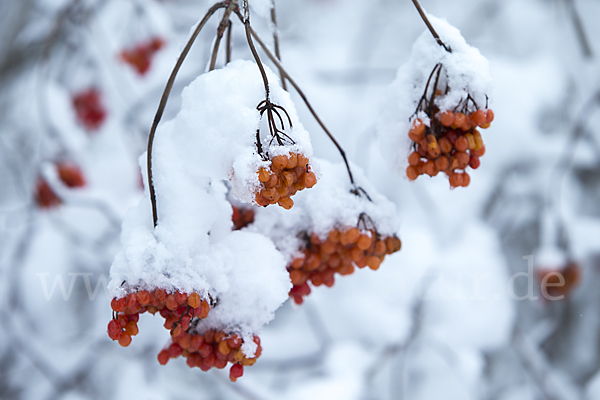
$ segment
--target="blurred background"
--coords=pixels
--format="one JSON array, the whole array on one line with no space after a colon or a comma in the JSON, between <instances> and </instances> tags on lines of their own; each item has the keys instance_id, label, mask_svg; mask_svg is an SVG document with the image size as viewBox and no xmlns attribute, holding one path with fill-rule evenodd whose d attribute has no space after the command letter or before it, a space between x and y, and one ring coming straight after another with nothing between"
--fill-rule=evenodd
<instances>
[{"instance_id":1,"label":"blurred background","mask_svg":"<svg viewBox=\"0 0 600 400\"><path fill-rule=\"evenodd\" d=\"M155 357L169 339L159 319L144 315L140 320L140 334L127 349L109 340L105 329L111 315L106 286L111 262L119 247L120 223L127 209L143 196L137 158L145 151L148 132L167 78L191 30L213 2L200 0L2 0L0 8L0 399L359 399L456 399L517 400L600 399L600 250L600 62L600 2L592 0L422 0L427 12L446 19L489 59L495 86L489 97L497 119L483 135L487 151L468 188L450 190L447 179L422 177L411 183L380 158L375 129L386 90L409 55L413 42L426 29L410 0L276 0L282 62L356 165L363 167L376 187L398 205L403 250L387 258L378 271L363 270L337 280L333 288L317 287L301 307L286 302L262 333L263 356L235 385L229 382L226 371L189 369L181 358L161 367ZM180 90L208 67L219 14L204 28L179 74L165 114L167 120L178 111ZM310 131L316 156L339 162L340 157L296 94L292 94L304 125ZM250 59L242 25L233 18L232 57ZM272 46L270 14L261 5L252 16L253 27ZM562 273L564 286L543 286L553 270ZM216 66L223 66L222 52Z\"/></svg>"}]
</instances>

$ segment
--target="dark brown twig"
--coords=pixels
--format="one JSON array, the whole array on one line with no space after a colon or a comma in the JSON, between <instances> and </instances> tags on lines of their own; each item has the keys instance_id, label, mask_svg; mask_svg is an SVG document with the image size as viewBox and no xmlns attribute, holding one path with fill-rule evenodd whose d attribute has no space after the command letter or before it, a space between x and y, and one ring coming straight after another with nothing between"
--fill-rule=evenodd
<instances>
[{"instance_id":1,"label":"dark brown twig","mask_svg":"<svg viewBox=\"0 0 600 400\"><path fill-rule=\"evenodd\" d=\"M220 45L222 39L226 29L231 27L231 22L229 18L234 8L238 7L237 2L232 1L227 7L217 29L217 33L210 62L209 71L211 71L215 69L218 52ZM230 30L228 36L228 45L227 54L229 55L230 51L229 44L230 36Z\"/></svg>"},{"instance_id":2,"label":"dark brown twig","mask_svg":"<svg viewBox=\"0 0 600 400\"><path fill-rule=\"evenodd\" d=\"M352 173L344 150L327 128L319 117L314 109L301 89L285 69L279 60L273 55L264 42L251 27L248 26L249 31L268 57L285 76L285 77L295 89L300 96L315 119L336 147L344 161L348 172L350 181L352 185L355 185ZM241 14L238 13L238 17L243 20Z\"/></svg>"},{"instance_id":3,"label":"dark brown twig","mask_svg":"<svg viewBox=\"0 0 600 400\"><path fill-rule=\"evenodd\" d=\"M451 48L445 45L445 44L435 30L427 17L418 0L412 0L420 15L427 27L434 37L439 45L443 47L446 51L450 53L452 52Z\"/></svg>"},{"instance_id":4,"label":"dark brown twig","mask_svg":"<svg viewBox=\"0 0 600 400\"><path fill-rule=\"evenodd\" d=\"M252 54L257 64L261 74L265 88L265 97L267 102L271 101L270 100L270 92L269 85L265 70L263 65L257 52L253 42L251 33L252 29L250 25L250 17L249 8L247 0L243 0L244 7L244 13L243 17L238 11L238 15L244 23L247 41Z\"/></svg>"},{"instance_id":5,"label":"dark brown twig","mask_svg":"<svg viewBox=\"0 0 600 400\"><path fill-rule=\"evenodd\" d=\"M274 48L276 58L281 61L281 58L279 42L279 36L275 4L275 0L272 0L271 11L271 18L273 34ZM279 69L281 80L282 88L287 91L287 86L284 73Z\"/></svg>"},{"instance_id":6,"label":"dark brown twig","mask_svg":"<svg viewBox=\"0 0 600 400\"><path fill-rule=\"evenodd\" d=\"M147 161L148 182L150 194L150 199L152 204L153 222L156 228L158 220L155 189L153 185L152 174L152 146L157 127L162 117L173 85L178 72L182 65L194 42L202 29L210 18L217 10L228 6L228 2L223 1L213 5L207 12L196 28L182 52L174 67L164 90L150 131L148 142Z\"/></svg>"},{"instance_id":7,"label":"dark brown twig","mask_svg":"<svg viewBox=\"0 0 600 400\"><path fill-rule=\"evenodd\" d=\"M226 64L229 64L231 60L232 48L231 50L232 32L232 22L233 21L229 20L227 32L226 45Z\"/></svg>"}]
</instances>

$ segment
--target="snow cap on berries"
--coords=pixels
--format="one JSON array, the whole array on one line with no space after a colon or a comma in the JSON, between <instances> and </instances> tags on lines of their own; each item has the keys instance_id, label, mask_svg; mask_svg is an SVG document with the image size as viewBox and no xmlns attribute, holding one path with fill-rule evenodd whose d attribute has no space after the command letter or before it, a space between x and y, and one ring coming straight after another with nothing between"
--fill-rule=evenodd
<instances>
[{"instance_id":1,"label":"snow cap on berries","mask_svg":"<svg viewBox=\"0 0 600 400\"><path fill-rule=\"evenodd\" d=\"M322 159L318 159L320 170L320 181L314 188L300 192L295 196L295 206L289 211L276 207L261 208L256 211L255 222L248 229L260 232L270 237L282 253L288 263L303 247L301 233L315 234L322 239L326 238L329 232L336 228L353 227L357 226L361 214L368 216L366 223L366 229L375 228L380 235L391 236L396 233L399 227L399 219L396 213L396 206L380 194L369 183L361 169L355 165L351 165L354 178L357 186L363 189L358 196L352 193L353 187L350 183L346 166L342 163L332 163Z\"/></svg>"},{"instance_id":2,"label":"snow cap on berries","mask_svg":"<svg viewBox=\"0 0 600 400\"><path fill-rule=\"evenodd\" d=\"M290 116L293 127L289 127L286 114L282 116L286 126L285 133L295 142L286 141L284 146L278 146L276 141L272 141L268 129L262 125L257 105L265 99L265 89L257 63L240 60L229 63L223 68L201 75L184 90L182 96L182 109L172 122L172 127L164 125L158 130L157 137L168 130L187 169L195 175L232 181L232 195L244 203L252 203L260 185L257 173L260 167L269 167L270 161L264 161L258 153L256 141L257 129L261 128L260 134L263 151L267 152L271 158L277 155L296 153L304 154L308 158L312 158L312 148L309 135L299 121L294 105L288 93L279 86L277 76L265 67L270 86L270 98L271 102L284 108Z\"/></svg>"},{"instance_id":3,"label":"snow cap on berries","mask_svg":"<svg viewBox=\"0 0 600 400\"><path fill-rule=\"evenodd\" d=\"M411 142L406 135L411 126L411 118L415 113L430 76L435 66L441 63L443 67L440 80L448 90L446 94L438 94L435 98L435 104L441 111L452 110L469 96L482 108L486 107L487 96L490 92L492 82L488 61L477 49L468 45L457 29L444 20L428 15L433 26L446 46L452 49L451 54L438 44L429 31L425 30L413 45L410 59L398 71L396 79L389 87L377 128L380 147L384 155L392 164L397 171L402 174L408 165L407 160L411 147ZM430 120L422 111L415 116L429 126Z\"/></svg>"}]
</instances>

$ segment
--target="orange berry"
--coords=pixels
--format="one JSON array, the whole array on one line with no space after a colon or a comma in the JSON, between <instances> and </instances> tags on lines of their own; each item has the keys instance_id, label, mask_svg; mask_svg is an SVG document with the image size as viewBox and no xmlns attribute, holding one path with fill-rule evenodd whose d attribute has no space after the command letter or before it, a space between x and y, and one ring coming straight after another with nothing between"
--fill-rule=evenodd
<instances>
[{"instance_id":1,"label":"orange berry","mask_svg":"<svg viewBox=\"0 0 600 400\"><path fill-rule=\"evenodd\" d=\"M263 168L261 167L258 172L258 177L260 182L263 183L264 183L270 180L271 175L269 171L265 168Z\"/></svg>"},{"instance_id":2,"label":"orange berry","mask_svg":"<svg viewBox=\"0 0 600 400\"><path fill-rule=\"evenodd\" d=\"M434 135L431 134L426 136L427 144L427 150L429 155L433 158L437 158L441 153L437 140Z\"/></svg>"},{"instance_id":3,"label":"orange berry","mask_svg":"<svg viewBox=\"0 0 600 400\"><path fill-rule=\"evenodd\" d=\"M464 135L468 142L468 148L471 150L475 149L476 145L475 138L474 140L474 135L470 133L468 133Z\"/></svg>"},{"instance_id":4,"label":"orange berry","mask_svg":"<svg viewBox=\"0 0 600 400\"><path fill-rule=\"evenodd\" d=\"M469 147L469 144L467 138L464 137L466 136L458 136L456 140L454 146L455 147L457 151L462 152L466 151Z\"/></svg>"},{"instance_id":5,"label":"orange berry","mask_svg":"<svg viewBox=\"0 0 600 400\"><path fill-rule=\"evenodd\" d=\"M195 309L199 307L201 304L202 299L201 298L197 293L191 293L188 297L187 301L189 306Z\"/></svg>"},{"instance_id":6,"label":"orange berry","mask_svg":"<svg viewBox=\"0 0 600 400\"><path fill-rule=\"evenodd\" d=\"M417 152L413 152L409 155L408 159L409 165L414 166L419 164L420 160L420 156Z\"/></svg>"},{"instance_id":7,"label":"orange berry","mask_svg":"<svg viewBox=\"0 0 600 400\"><path fill-rule=\"evenodd\" d=\"M455 154L457 161L458 159L458 167L459 169L463 169L467 167L469 163L470 159L470 157L468 153L464 152L458 152Z\"/></svg>"},{"instance_id":8,"label":"orange berry","mask_svg":"<svg viewBox=\"0 0 600 400\"><path fill-rule=\"evenodd\" d=\"M379 257L375 256L372 256L367 259L367 265L370 269L375 270L377 270L379 267L382 261Z\"/></svg>"},{"instance_id":9,"label":"orange berry","mask_svg":"<svg viewBox=\"0 0 600 400\"><path fill-rule=\"evenodd\" d=\"M126 324L125 328L125 332L127 335L134 336L138 334L139 332L138 326L137 326L136 322L132 321L130 321Z\"/></svg>"},{"instance_id":10,"label":"orange berry","mask_svg":"<svg viewBox=\"0 0 600 400\"><path fill-rule=\"evenodd\" d=\"M459 112L454 114L454 120L452 126L457 128L462 126L465 122L466 118L464 114Z\"/></svg>"},{"instance_id":11,"label":"orange berry","mask_svg":"<svg viewBox=\"0 0 600 400\"><path fill-rule=\"evenodd\" d=\"M419 175L418 171L416 166L410 166L408 167L407 168L406 173L409 180L413 181L416 180Z\"/></svg>"},{"instance_id":12,"label":"orange berry","mask_svg":"<svg viewBox=\"0 0 600 400\"><path fill-rule=\"evenodd\" d=\"M438 144L442 153L444 154L448 154L449 153L453 150L453 146L449 139L445 138L447 137L443 137L438 140Z\"/></svg>"},{"instance_id":13,"label":"orange berry","mask_svg":"<svg viewBox=\"0 0 600 400\"><path fill-rule=\"evenodd\" d=\"M279 205L285 209L288 210L292 208L294 204L293 200L289 197L283 197L278 200L278 205Z\"/></svg>"},{"instance_id":14,"label":"orange berry","mask_svg":"<svg viewBox=\"0 0 600 400\"><path fill-rule=\"evenodd\" d=\"M461 174L463 175L462 186L465 187L469 186L470 182L470 178L469 174L465 173Z\"/></svg>"},{"instance_id":15,"label":"orange berry","mask_svg":"<svg viewBox=\"0 0 600 400\"><path fill-rule=\"evenodd\" d=\"M470 115L472 120L475 124L475 125L480 126L486 123L486 113L485 111L480 109L474 112Z\"/></svg>"},{"instance_id":16,"label":"orange berry","mask_svg":"<svg viewBox=\"0 0 600 400\"><path fill-rule=\"evenodd\" d=\"M373 242L373 238L369 235L365 234L362 234L357 242L357 245L358 249L363 250L363 251L367 249L371 246Z\"/></svg>"},{"instance_id":17,"label":"orange berry","mask_svg":"<svg viewBox=\"0 0 600 400\"><path fill-rule=\"evenodd\" d=\"M432 177L437 175L439 171L438 170L435 165L435 162L431 160L430 160L425 163L424 172L428 175Z\"/></svg>"},{"instance_id":18,"label":"orange berry","mask_svg":"<svg viewBox=\"0 0 600 400\"><path fill-rule=\"evenodd\" d=\"M304 186L307 188L311 188L317 183L317 179L315 174L313 172L309 172L305 175L304 182Z\"/></svg>"},{"instance_id":19,"label":"orange berry","mask_svg":"<svg viewBox=\"0 0 600 400\"><path fill-rule=\"evenodd\" d=\"M486 116L486 124L491 124L491 123L494 119L494 113L491 109L487 109Z\"/></svg>"},{"instance_id":20,"label":"orange berry","mask_svg":"<svg viewBox=\"0 0 600 400\"><path fill-rule=\"evenodd\" d=\"M124 310L126 306L126 298L123 297L119 299L115 298L113 298L111 302L111 308L116 312L120 312Z\"/></svg>"},{"instance_id":21,"label":"orange berry","mask_svg":"<svg viewBox=\"0 0 600 400\"><path fill-rule=\"evenodd\" d=\"M471 151L471 154L475 156L480 157L484 155L486 150L485 146L480 147L482 148L476 149Z\"/></svg>"},{"instance_id":22,"label":"orange berry","mask_svg":"<svg viewBox=\"0 0 600 400\"><path fill-rule=\"evenodd\" d=\"M440 114L438 118L442 125L448 127L452 125L454 121L454 113L451 111L445 111Z\"/></svg>"},{"instance_id":23,"label":"orange berry","mask_svg":"<svg viewBox=\"0 0 600 400\"><path fill-rule=\"evenodd\" d=\"M168 362L170 358L170 356L168 350L164 349L160 351L157 357L158 361L160 365L166 365Z\"/></svg>"},{"instance_id":24,"label":"orange berry","mask_svg":"<svg viewBox=\"0 0 600 400\"><path fill-rule=\"evenodd\" d=\"M309 162L308 158L301 154L298 154L297 159L297 167L302 168L304 168Z\"/></svg>"},{"instance_id":25,"label":"orange berry","mask_svg":"<svg viewBox=\"0 0 600 400\"><path fill-rule=\"evenodd\" d=\"M439 171L443 171L447 170L449 166L449 162L447 157L442 155L443 156L441 156L435 160L435 165Z\"/></svg>"},{"instance_id":26,"label":"orange berry","mask_svg":"<svg viewBox=\"0 0 600 400\"><path fill-rule=\"evenodd\" d=\"M286 167L288 159L285 155L278 155L280 156L275 156L272 161L271 169L274 171L280 171Z\"/></svg>"},{"instance_id":27,"label":"orange berry","mask_svg":"<svg viewBox=\"0 0 600 400\"><path fill-rule=\"evenodd\" d=\"M345 246L356 243L360 237L360 233L358 229L356 228L350 228L350 229L343 231L340 236L340 243Z\"/></svg>"},{"instance_id":28,"label":"orange berry","mask_svg":"<svg viewBox=\"0 0 600 400\"><path fill-rule=\"evenodd\" d=\"M132 340L130 335L129 335L125 333L121 335L122 336L118 339L118 343L123 347L126 347L130 345Z\"/></svg>"}]
</instances>

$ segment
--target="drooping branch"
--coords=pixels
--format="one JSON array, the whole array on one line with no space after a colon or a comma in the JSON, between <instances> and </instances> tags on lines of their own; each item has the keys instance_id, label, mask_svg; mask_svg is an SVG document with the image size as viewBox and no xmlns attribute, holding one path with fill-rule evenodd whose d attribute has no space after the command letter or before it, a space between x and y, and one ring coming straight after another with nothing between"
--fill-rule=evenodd
<instances>
[{"instance_id":1,"label":"drooping branch","mask_svg":"<svg viewBox=\"0 0 600 400\"><path fill-rule=\"evenodd\" d=\"M225 30L229 28L227 40L227 56L230 57L230 31L231 23L229 19L233 9L238 7L237 2L233 1L229 3L226 9L217 29L217 34L214 45L209 68L209 72L215 69L218 52L219 47L224 34Z\"/></svg>"},{"instance_id":2,"label":"drooping branch","mask_svg":"<svg viewBox=\"0 0 600 400\"><path fill-rule=\"evenodd\" d=\"M248 2L247 0L244 0L244 13L243 17L238 10L238 15L244 24L245 28L246 36L249 47L256 62L260 71L263 81L265 88L265 93L266 101L269 102L270 100L270 92L269 85L265 70L252 40L252 36L251 32L253 31L250 25L250 18Z\"/></svg>"},{"instance_id":3,"label":"drooping branch","mask_svg":"<svg viewBox=\"0 0 600 400\"><path fill-rule=\"evenodd\" d=\"M348 172L350 181L352 185L355 185L351 169L344 150L322 121L314 109L304 93L298 85L285 69L277 57L273 55L264 42L250 26L248 26L249 31L268 57L276 66L295 89L302 99L317 122L336 147L344 161ZM243 17L238 12L238 17L243 20Z\"/></svg>"},{"instance_id":4,"label":"drooping branch","mask_svg":"<svg viewBox=\"0 0 600 400\"><path fill-rule=\"evenodd\" d=\"M275 4L275 0L272 0L271 11L271 18L273 34L273 38L275 55L281 62L281 58L279 42L279 36L277 20ZM279 72L280 72L282 88L287 91L287 86L284 73L283 73L280 68Z\"/></svg>"},{"instance_id":5,"label":"drooping branch","mask_svg":"<svg viewBox=\"0 0 600 400\"><path fill-rule=\"evenodd\" d=\"M155 228L158 220L155 189L152 178L152 146L157 127L162 117L172 88L176 77L182 65L194 42L206 23L215 12L220 9L228 6L228 2L224 1L212 5L207 12L194 31L183 50L172 71L164 90L151 128L148 141L147 162L148 183L150 194L150 198L152 205L153 221Z\"/></svg>"},{"instance_id":6,"label":"drooping branch","mask_svg":"<svg viewBox=\"0 0 600 400\"><path fill-rule=\"evenodd\" d=\"M436 40L438 44L444 48L447 52L451 53L452 51L450 47L446 46L446 45L441 39L433 27L426 15L418 0L412 0L412 1L424 22L431 33Z\"/></svg>"}]
</instances>

